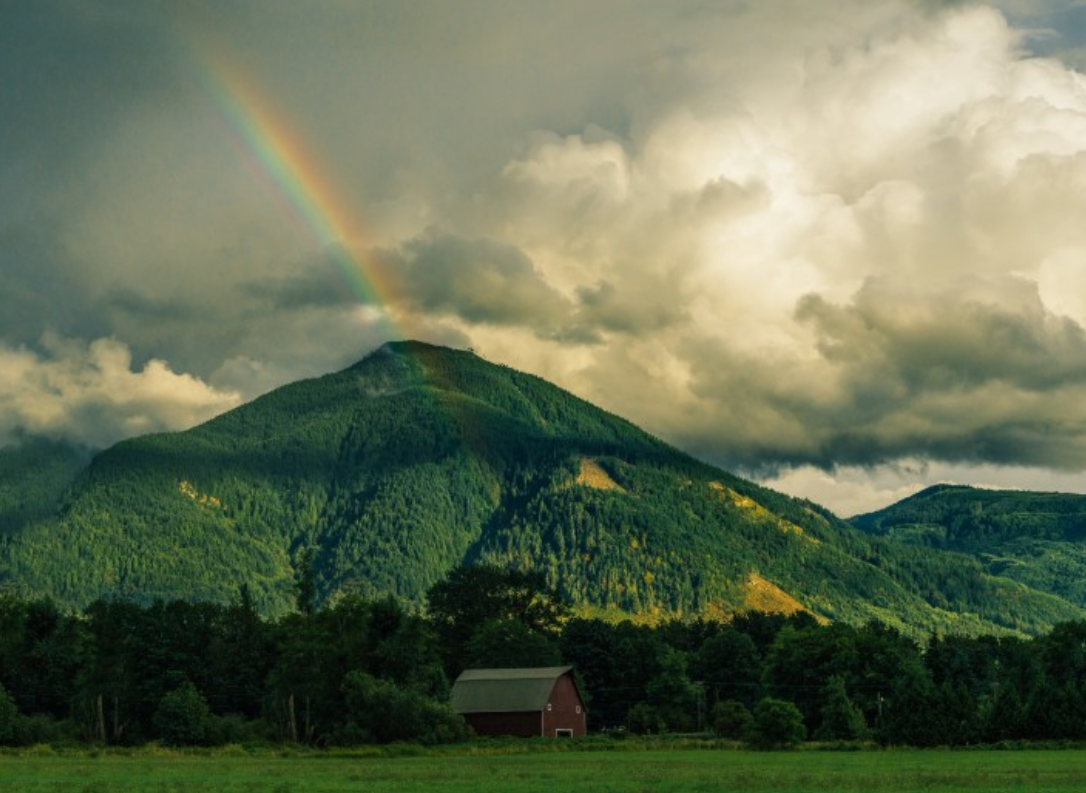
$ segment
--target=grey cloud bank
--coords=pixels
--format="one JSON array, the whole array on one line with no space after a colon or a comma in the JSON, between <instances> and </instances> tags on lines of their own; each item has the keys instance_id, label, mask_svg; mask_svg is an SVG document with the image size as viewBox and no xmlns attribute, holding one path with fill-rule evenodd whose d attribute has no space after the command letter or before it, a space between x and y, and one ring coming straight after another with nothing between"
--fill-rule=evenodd
<instances>
[{"instance_id":1,"label":"grey cloud bank","mask_svg":"<svg viewBox=\"0 0 1086 793\"><path fill-rule=\"evenodd\" d=\"M7 3L0 52L5 111L0 131L0 442L30 432L103 443L140 431L184 427L280 383L347 365L381 342L386 321L433 341L475 346L492 358L545 376L706 458L852 512L876 506L936 477L993 482L1074 487L1086 461L1086 80L1078 70L1086 23L1077 3L790 2L407 3L53 3ZM291 208L291 199L206 91L216 76L200 47L211 36L348 206L366 239L343 241L363 264L376 261L396 282L398 301L366 306L335 265L336 255Z\"/></svg>"}]
</instances>

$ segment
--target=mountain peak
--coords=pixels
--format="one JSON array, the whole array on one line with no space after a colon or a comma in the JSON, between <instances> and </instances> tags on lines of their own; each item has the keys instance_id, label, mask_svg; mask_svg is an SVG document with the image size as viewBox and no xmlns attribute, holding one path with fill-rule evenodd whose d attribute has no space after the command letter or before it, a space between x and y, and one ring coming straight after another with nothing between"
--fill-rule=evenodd
<instances>
[{"instance_id":1,"label":"mountain peak","mask_svg":"<svg viewBox=\"0 0 1086 793\"><path fill-rule=\"evenodd\" d=\"M391 359L405 359L416 362L421 363L429 359L444 359L455 358L459 356L470 356L479 358L473 349L462 349L411 339L400 339L387 341L366 355L349 369L354 370L364 369L368 364Z\"/></svg>"},{"instance_id":2,"label":"mountain peak","mask_svg":"<svg viewBox=\"0 0 1086 793\"><path fill-rule=\"evenodd\" d=\"M415 352L426 350L435 350L454 351L454 349L446 346L429 343L414 339L400 339L387 341L375 350L374 353L387 354L409 354Z\"/></svg>"},{"instance_id":3,"label":"mountain peak","mask_svg":"<svg viewBox=\"0 0 1086 793\"><path fill-rule=\"evenodd\" d=\"M477 355L472 347L463 349L414 339L400 339L387 341L377 348L366 357L374 355L411 355L428 353L433 354L464 354Z\"/></svg>"},{"instance_id":4,"label":"mountain peak","mask_svg":"<svg viewBox=\"0 0 1086 793\"><path fill-rule=\"evenodd\" d=\"M821 618L861 623L876 618L922 634L933 630L1038 629L1086 614L1075 605L1024 587L1003 588L978 564L866 536L825 511L692 459L629 423L541 379L460 350L413 340L388 342L345 371L287 385L189 431L134 438L104 451L75 478L55 512L33 515L0 540L0 581L77 608L101 597L230 600L244 582L266 614L290 609L298 565L311 558L320 597L393 595L413 603L457 565L481 563L537 572L584 613L651 620L699 616L725 617L751 607L751 582L776 596L753 605L807 610ZM927 599L949 579L976 602Z\"/></svg>"}]
</instances>

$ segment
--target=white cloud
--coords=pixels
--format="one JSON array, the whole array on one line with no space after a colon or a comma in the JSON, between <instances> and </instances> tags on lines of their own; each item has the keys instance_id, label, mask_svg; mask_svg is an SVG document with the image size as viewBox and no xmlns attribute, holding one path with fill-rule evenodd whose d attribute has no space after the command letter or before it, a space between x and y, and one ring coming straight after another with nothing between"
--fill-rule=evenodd
<instances>
[{"instance_id":1,"label":"white cloud","mask_svg":"<svg viewBox=\"0 0 1086 793\"><path fill-rule=\"evenodd\" d=\"M580 366L541 371L710 459L755 470L767 464L891 463L902 456L1044 465L1086 466L1086 397L1076 356L1083 343L1082 308L1073 288L1085 251L1086 99L1082 77L1056 61L1030 58L1021 51L1021 37L996 10L973 4L933 12L887 3L898 15L822 10L822 26L776 19L789 46L765 44L743 72L724 43L741 34L722 33L716 51L703 45L720 30L707 23L701 50L671 62L667 68L717 79L712 91L696 79L670 80L667 97L648 89L631 94L634 132L621 140L600 133L539 137L476 202L475 223L522 248L553 288L586 297L599 282L629 321L619 323L586 313L605 343L579 354ZM471 328L485 348L503 346L492 332ZM774 74L774 90L763 91L763 74ZM828 19L850 26L847 39Z\"/></svg>"},{"instance_id":2,"label":"white cloud","mask_svg":"<svg viewBox=\"0 0 1086 793\"><path fill-rule=\"evenodd\" d=\"M992 489L1009 489L1075 493L1086 493L1086 478L1079 474L1039 467L976 465L957 465L906 458L892 464L870 467L841 466L829 471L809 466L789 468L772 477L759 479L762 484L825 505L842 517L850 517L879 510L934 484L961 484Z\"/></svg>"},{"instance_id":3,"label":"white cloud","mask_svg":"<svg viewBox=\"0 0 1086 793\"><path fill-rule=\"evenodd\" d=\"M164 361L151 359L138 371L133 368L129 347L113 339L98 339L89 344L52 337L44 339L42 353L0 345L0 443L9 443L24 435L62 437L93 447L103 447L124 438L149 432L186 429L239 404L237 393L217 391L193 376L174 373Z\"/></svg>"}]
</instances>

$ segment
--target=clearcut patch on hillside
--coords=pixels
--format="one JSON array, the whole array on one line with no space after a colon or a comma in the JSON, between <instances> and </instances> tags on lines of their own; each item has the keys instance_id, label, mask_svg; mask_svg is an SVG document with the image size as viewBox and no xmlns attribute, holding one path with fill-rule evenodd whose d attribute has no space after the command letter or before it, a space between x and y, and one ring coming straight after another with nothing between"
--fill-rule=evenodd
<instances>
[{"instance_id":1,"label":"clearcut patch on hillside","mask_svg":"<svg viewBox=\"0 0 1086 793\"><path fill-rule=\"evenodd\" d=\"M198 492L194 486L188 480L180 480L178 487L179 492L188 497L202 506L221 509L222 505L219 498Z\"/></svg>"},{"instance_id":2,"label":"clearcut patch on hillside","mask_svg":"<svg viewBox=\"0 0 1086 793\"><path fill-rule=\"evenodd\" d=\"M770 581L752 571L746 583L745 606L750 610L768 613L776 613L789 615L800 612L805 612L810 614L821 623L827 623L825 619L811 612L792 596Z\"/></svg>"},{"instance_id":3,"label":"clearcut patch on hillside","mask_svg":"<svg viewBox=\"0 0 1086 793\"><path fill-rule=\"evenodd\" d=\"M616 490L622 492L626 492L593 458L583 457L579 460L580 466L575 482L576 484L599 490L609 491Z\"/></svg>"},{"instance_id":4,"label":"clearcut patch on hillside","mask_svg":"<svg viewBox=\"0 0 1086 793\"><path fill-rule=\"evenodd\" d=\"M722 498L726 498L737 507L749 511L754 517L771 523L784 533L792 533L798 535L805 535L802 527L778 516L768 510L756 501L735 491L716 481L712 481L708 483L711 489L720 493ZM818 542L814 537L804 537L811 542Z\"/></svg>"}]
</instances>

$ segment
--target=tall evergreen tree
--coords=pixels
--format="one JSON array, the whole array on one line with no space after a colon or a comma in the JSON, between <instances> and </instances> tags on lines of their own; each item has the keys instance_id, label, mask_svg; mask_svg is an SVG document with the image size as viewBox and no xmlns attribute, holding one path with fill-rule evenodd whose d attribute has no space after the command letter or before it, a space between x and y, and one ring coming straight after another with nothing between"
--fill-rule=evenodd
<instances>
[{"instance_id":1,"label":"tall evergreen tree","mask_svg":"<svg viewBox=\"0 0 1086 793\"><path fill-rule=\"evenodd\" d=\"M14 701L5 688L0 683L0 746L12 745L18 741L20 729L20 714Z\"/></svg>"},{"instance_id":2,"label":"tall evergreen tree","mask_svg":"<svg viewBox=\"0 0 1086 793\"><path fill-rule=\"evenodd\" d=\"M428 613L446 653L447 666L453 675L463 668L469 643L475 634L484 624L496 620L515 620L529 630L557 637L560 627L568 617L569 607L538 573L510 571L486 565L456 568L427 592Z\"/></svg>"},{"instance_id":3,"label":"tall evergreen tree","mask_svg":"<svg viewBox=\"0 0 1086 793\"><path fill-rule=\"evenodd\" d=\"M866 735L866 725L862 713L849 697L846 688L844 679L837 674L829 678L822 690L821 724L813 737L819 740L833 741L838 740L858 740Z\"/></svg>"}]
</instances>

